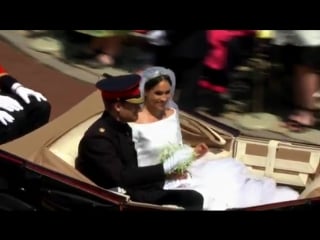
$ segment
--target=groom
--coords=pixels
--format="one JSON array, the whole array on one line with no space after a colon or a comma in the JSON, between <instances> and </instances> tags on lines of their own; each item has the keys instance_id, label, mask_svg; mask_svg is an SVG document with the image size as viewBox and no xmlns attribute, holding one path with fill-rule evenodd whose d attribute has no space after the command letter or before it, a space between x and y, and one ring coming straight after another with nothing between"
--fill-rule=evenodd
<instances>
[{"instance_id":1,"label":"groom","mask_svg":"<svg viewBox=\"0 0 320 240\"><path fill-rule=\"evenodd\" d=\"M140 76L135 74L130 74L114 77L107 77L96 84L97 88L101 91L101 95L105 106L105 110L101 117L94 123L89 128L80 142L76 162L76 168L99 186L106 188L120 187L126 190L127 194L135 201L156 204L172 204L181 206L188 210L202 210L203 202L203 198L201 194L192 190L164 190L163 187L166 176L170 174L178 165L186 161L190 153L184 150L178 151L168 160L163 164L145 167L138 167L137 160L137 155L134 144L132 140L132 131L127 122L133 122L137 120L140 109L140 105L143 101L139 89Z\"/></svg>"}]
</instances>

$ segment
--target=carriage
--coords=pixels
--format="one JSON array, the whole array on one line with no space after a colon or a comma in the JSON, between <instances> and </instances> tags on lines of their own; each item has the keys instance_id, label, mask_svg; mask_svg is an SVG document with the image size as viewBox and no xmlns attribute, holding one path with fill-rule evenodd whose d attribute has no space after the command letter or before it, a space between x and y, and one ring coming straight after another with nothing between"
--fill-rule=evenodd
<instances>
[{"instance_id":1,"label":"carriage","mask_svg":"<svg viewBox=\"0 0 320 240\"><path fill-rule=\"evenodd\" d=\"M74 165L78 144L84 132L100 115L104 109L99 92L96 91L65 113L41 128L20 138L0 146L0 210L28 210L32 211L47 210L71 210L106 211L171 210L177 211L184 210L178 206L163 206L132 201L129 196L117 189L106 189L99 187L75 169ZM320 147L315 145L309 145L298 143L243 136L238 130L227 126L196 112L188 112L180 111L181 126L184 140L187 144L194 145L200 142L205 142L210 148L210 159L217 159L228 156L232 156L244 162L253 174L269 176L275 179L277 183L290 186L298 190L301 194L299 200L246 208L240 210L260 210L271 209L275 210L303 208L316 206L320 200L320 177L318 177L320 157Z\"/></svg>"}]
</instances>

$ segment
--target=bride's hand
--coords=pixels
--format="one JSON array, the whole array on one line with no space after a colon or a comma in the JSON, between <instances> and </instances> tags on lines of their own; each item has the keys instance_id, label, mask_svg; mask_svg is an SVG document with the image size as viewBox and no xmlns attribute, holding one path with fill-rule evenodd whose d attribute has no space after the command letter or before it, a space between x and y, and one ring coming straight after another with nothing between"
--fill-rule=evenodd
<instances>
[{"instance_id":1,"label":"bride's hand","mask_svg":"<svg viewBox=\"0 0 320 240\"><path fill-rule=\"evenodd\" d=\"M179 172L174 172L172 173L167 175L167 179L170 180L187 179L188 177L188 172L178 173Z\"/></svg>"},{"instance_id":2,"label":"bride's hand","mask_svg":"<svg viewBox=\"0 0 320 240\"><path fill-rule=\"evenodd\" d=\"M206 154L208 151L208 147L205 143L202 143L198 144L194 149L194 153L195 151L196 158L199 158Z\"/></svg>"}]
</instances>

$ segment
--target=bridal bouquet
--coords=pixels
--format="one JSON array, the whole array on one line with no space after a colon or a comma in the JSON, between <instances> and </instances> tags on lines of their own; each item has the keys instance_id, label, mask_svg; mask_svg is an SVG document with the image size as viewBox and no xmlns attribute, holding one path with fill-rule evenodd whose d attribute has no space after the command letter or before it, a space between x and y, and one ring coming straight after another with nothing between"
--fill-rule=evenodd
<instances>
[{"instance_id":1,"label":"bridal bouquet","mask_svg":"<svg viewBox=\"0 0 320 240\"><path fill-rule=\"evenodd\" d=\"M170 144L161 151L160 156L160 162L163 163L169 158L178 150L185 148L189 148L191 147L186 145L180 144ZM174 171L175 172L179 174L181 174L187 171L187 168L191 165L192 161L196 158L196 155L194 151L187 160L182 163L178 165Z\"/></svg>"}]
</instances>

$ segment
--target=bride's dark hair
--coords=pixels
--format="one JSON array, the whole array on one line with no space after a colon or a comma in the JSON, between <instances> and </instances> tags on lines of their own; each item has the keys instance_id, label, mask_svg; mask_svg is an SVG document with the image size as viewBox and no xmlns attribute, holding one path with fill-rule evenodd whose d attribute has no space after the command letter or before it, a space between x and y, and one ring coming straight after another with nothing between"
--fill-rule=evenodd
<instances>
[{"instance_id":1,"label":"bride's dark hair","mask_svg":"<svg viewBox=\"0 0 320 240\"><path fill-rule=\"evenodd\" d=\"M150 90L162 81L166 81L170 84L171 88L170 92L171 92L171 98L167 106L177 109L179 108L173 100L172 97L174 95L176 84L176 78L174 72L170 69L159 66L153 66L144 70L141 75L141 79L139 89L140 87L141 96L145 96L145 92Z\"/></svg>"},{"instance_id":2,"label":"bride's dark hair","mask_svg":"<svg viewBox=\"0 0 320 240\"><path fill-rule=\"evenodd\" d=\"M144 88L145 91L148 91L154 87L159 83L162 81L167 81L170 85L171 86L172 86L172 82L169 76L167 75L160 75L147 81L146 82Z\"/></svg>"}]
</instances>

